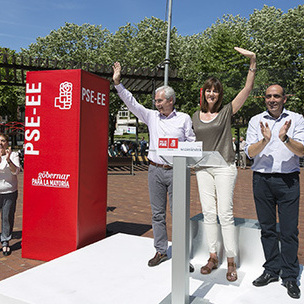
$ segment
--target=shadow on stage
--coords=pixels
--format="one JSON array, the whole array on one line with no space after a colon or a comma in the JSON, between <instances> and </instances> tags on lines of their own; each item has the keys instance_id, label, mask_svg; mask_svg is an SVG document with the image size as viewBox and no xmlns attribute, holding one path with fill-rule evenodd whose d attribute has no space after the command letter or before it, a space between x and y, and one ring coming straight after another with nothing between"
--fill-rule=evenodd
<instances>
[{"instance_id":1,"label":"shadow on stage","mask_svg":"<svg viewBox=\"0 0 304 304\"><path fill-rule=\"evenodd\" d=\"M107 237L112 236L118 233L122 233L137 236L141 236L151 229L152 229L152 225L140 224L117 221L107 225Z\"/></svg>"}]
</instances>

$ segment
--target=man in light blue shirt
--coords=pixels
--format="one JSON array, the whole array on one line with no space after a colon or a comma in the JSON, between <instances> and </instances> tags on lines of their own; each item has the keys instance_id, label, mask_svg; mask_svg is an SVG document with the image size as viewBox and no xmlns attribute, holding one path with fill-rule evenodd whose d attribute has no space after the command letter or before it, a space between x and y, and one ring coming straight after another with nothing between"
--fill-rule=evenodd
<instances>
[{"instance_id":1,"label":"man in light blue shirt","mask_svg":"<svg viewBox=\"0 0 304 304\"><path fill-rule=\"evenodd\" d=\"M278 85L271 85L266 91L265 100L267 111L255 116L250 120L247 132L245 151L248 157L254 161L252 166L253 174L253 191L258 219L261 226L261 239L266 261L263 266L264 270L263 274L252 283L256 286L264 286L279 280L279 275L282 279L283 284L287 289L288 295L294 298L300 298L300 291L297 285L297 278L299 274L299 264L297 255L298 249L298 223L300 190L299 185L299 157L304 157L304 120L302 115L289 111L284 108L287 98L283 88ZM276 230L276 207L278 211L280 229L280 234Z\"/></svg>"},{"instance_id":2,"label":"man in light blue shirt","mask_svg":"<svg viewBox=\"0 0 304 304\"><path fill-rule=\"evenodd\" d=\"M131 93L120 83L121 73L121 67L118 61L113 65L113 79L115 87L119 96L131 112L147 125L149 130L149 148L148 157L150 165L149 164L148 178L150 201L152 212L152 225L154 237L154 246L156 250L155 256L147 262L150 267L156 266L168 259L167 253L168 239L166 225L166 214L167 194L169 198L170 208L172 212L172 203L173 173L172 166L168 165L157 153L158 142L159 138L178 138L178 141L195 141L195 136L192 127L192 120L188 114L176 111L174 107L175 99L175 92L171 87L165 86L158 88L155 93L155 106L157 110L148 109L138 103ZM190 268L192 272L192 264Z\"/></svg>"}]
</instances>

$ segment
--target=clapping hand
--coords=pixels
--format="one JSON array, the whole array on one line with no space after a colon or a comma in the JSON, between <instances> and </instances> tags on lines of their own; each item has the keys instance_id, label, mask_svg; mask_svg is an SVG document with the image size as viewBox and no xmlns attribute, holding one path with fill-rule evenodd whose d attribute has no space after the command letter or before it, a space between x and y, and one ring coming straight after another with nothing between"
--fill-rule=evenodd
<instances>
[{"instance_id":1,"label":"clapping hand","mask_svg":"<svg viewBox=\"0 0 304 304\"><path fill-rule=\"evenodd\" d=\"M291 125L291 120L288 121L287 120L281 128L279 132L279 138L283 141L285 139L287 132L289 129Z\"/></svg>"},{"instance_id":2,"label":"clapping hand","mask_svg":"<svg viewBox=\"0 0 304 304\"><path fill-rule=\"evenodd\" d=\"M271 137L271 131L267 122L266 122L264 126L263 122L260 122L260 126L261 132L263 136L267 143L270 141Z\"/></svg>"},{"instance_id":3,"label":"clapping hand","mask_svg":"<svg viewBox=\"0 0 304 304\"><path fill-rule=\"evenodd\" d=\"M11 147L9 147L5 150L6 160L9 161L10 160L11 152L12 154Z\"/></svg>"}]
</instances>

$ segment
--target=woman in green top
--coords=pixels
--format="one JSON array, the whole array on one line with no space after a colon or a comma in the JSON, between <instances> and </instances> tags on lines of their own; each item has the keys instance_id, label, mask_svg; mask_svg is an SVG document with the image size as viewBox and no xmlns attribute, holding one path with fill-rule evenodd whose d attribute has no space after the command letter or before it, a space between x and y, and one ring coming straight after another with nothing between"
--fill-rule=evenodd
<instances>
[{"instance_id":1,"label":"woman in green top","mask_svg":"<svg viewBox=\"0 0 304 304\"><path fill-rule=\"evenodd\" d=\"M245 56L250 58L250 65L245 86L239 93L232 102L224 106L222 105L223 93L223 88L221 83L218 79L213 77L208 79L203 86L203 98L200 110L194 113L193 118L193 126L197 141L203 141L203 151L218 151L227 163L227 167L217 167L201 168L196 171L200 199L204 216L204 222L210 256L207 264L201 268L201 274L208 274L214 269L218 268L217 245L217 237L218 233L217 216L219 218L228 265L228 269L226 277L228 281L237 281L237 276L235 258L237 254L237 250L233 211L233 194L237 173L237 169L235 163L235 153L233 149L231 130L231 118L242 106L248 97L253 87L256 68L256 54L241 48L235 47L236 51Z\"/></svg>"}]
</instances>

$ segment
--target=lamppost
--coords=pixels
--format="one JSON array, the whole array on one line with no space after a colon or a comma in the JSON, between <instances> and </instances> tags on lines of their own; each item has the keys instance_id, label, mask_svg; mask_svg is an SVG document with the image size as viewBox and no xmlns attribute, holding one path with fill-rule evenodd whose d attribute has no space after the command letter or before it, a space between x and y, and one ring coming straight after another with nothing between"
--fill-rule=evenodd
<instances>
[{"instance_id":1,"label":"lamppost","mask_svg":"<svg viewBox=\"0 0 304 304\"><path fill-rule=\"evenodd\" d=\"M168 15L168 26L167 33L166 52L166 56L164 62L165 66L164 85L168 85L169 66L170 61L169 57L170 53L170 40L171 28L172 10L172 0L169 0Z\"/></svg>"}]
</instances>

